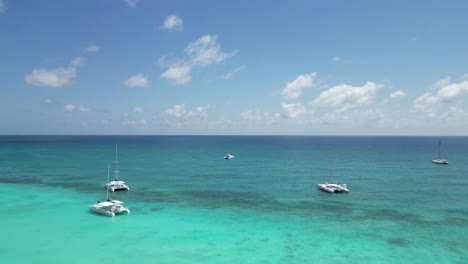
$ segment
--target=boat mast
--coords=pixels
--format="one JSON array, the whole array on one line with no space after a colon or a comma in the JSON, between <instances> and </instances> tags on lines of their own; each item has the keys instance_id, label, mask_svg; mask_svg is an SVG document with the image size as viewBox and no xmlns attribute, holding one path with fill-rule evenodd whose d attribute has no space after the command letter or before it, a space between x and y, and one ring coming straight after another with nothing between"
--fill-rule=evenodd
<instances>
[{"instance_id":1,"label":"boat mast","mask_svg":"<svg viewBox=\"0 0 468 264\"><path fill-rule=\"evenodd\" d=\"M439 139L438 152L438 157L440 161L441 158L441 139Z\"/></svg>"},{"instance_id":2,"label":"boat mast","mask_svg":"<svg viewBox=\"0 0 468 264\"><path fill-rule=\"evenodd\" d=\"M334 152L330 151L329 162L329 179L330 183L333 183L333 153Z\"/></svg>"},{"instance_id":3,"label":"boat mast","mask_svg":"<svg viewBox=\"0 0 468 264\"><path fill-rule=\"evenodd\" d=\"M107 178L107 182L109 182L110 172L110 167L108 164L108 171ZM107 193L106 198L107 201L109 198L109 188L110 187L106 186Z\"/></svg>"},{"instance_id":4,"label":"boat mast","mask_svg":"<svg viewBox=\"0 0 468 264\"><path fill-rule=\"evenodd\" d=\"M115 180L118 180L118 175L119 171L118 170L118 150L117 145L116 143L115 150L115 158L114 162L115 166L114 174Z\"/></svg>"}]
</instances>

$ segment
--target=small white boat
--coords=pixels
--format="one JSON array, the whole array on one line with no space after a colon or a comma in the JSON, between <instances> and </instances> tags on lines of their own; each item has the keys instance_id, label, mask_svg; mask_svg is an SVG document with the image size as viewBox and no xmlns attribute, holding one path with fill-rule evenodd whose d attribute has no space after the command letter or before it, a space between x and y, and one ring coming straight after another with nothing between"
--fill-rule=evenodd
<instances>
[{"instance_id":1,"label":"small white boat","mask_svg":"<svg viewBox=\"0 0 468 264\"><path fill-rule=\"evenodd\" d=\"M318 188L323 191L329 193L348 193L349 191L346 184L332 183L334 182L329 183L327 182L323 184L318 184ZM333 157L332 155L330 159L331 161L330 171L329 176L331 182L333 179Z\"/></svg>"},{"instance_id":2,"label":"small white boat","mask_svg":"<svg viewBox=\"0 0 468 264\"><path fill-rule=\"evenodd\" d=\"M224 157L224 159L230 159L234 158L234 155L232 155L229 153L227 153Z\"/></svg>"},{"instance_id":3,"label":"small white boat","mask_svg":"<svg viewBox=\"0 0 468 264\"><path fill-rule=\"evenodd\" d=\"M349 191L349 189L347 189L347 185L345 184L330 183L327 183L323 184L318 184L318 188L323 191L330 193L337 193L344 192L348 193Z\"/></svg>"},{"instance_id":4,"label":"small white boat","mask_svg":"<svg viewBox=\"0 0 468 264\"><path fill-rule=\"evenodd\" d=\"M444 159L441 159L441 141L439 138L438 153L438 159L436 159L432 160L433 163L445 165L443 164L449 164L448 160Z\"/></svg>"},{"instance_id":5,"label":"small white boat","mask_svg":"<svg viewBox=\"0 0 468 264\"><path fill-rule=\"evenodd\" d=\"M115 179L113 181L109 181L108 179L108 183L104 185L108 190L113 192L116 191L121 191L121 190L125 191L129 191L130 189L129 187L124 181L120 180L118 174L119 174L118 167L118 158L117 143L116 145L115 156L114 165L115 163L114 176Z\"/></svg>"},{"instance_id":6,"label":"small white boat","mask_svg":"<svg viewBox=\"0 0 468 264\"><path fill-rule=\"evenodd\" d=\"M112 200L109 194L109 189L107 189L107 196L105 201L98 201L94 204L89 206L91 210L95 212L103 215L110 216L114 217L116 214L125 213L130 214L130 210L127 208L123 206L123 202L118 200ZM108 179L109 177L109 171L110 169L108 165L108 167Z\"/></svg>"}]
</instances>

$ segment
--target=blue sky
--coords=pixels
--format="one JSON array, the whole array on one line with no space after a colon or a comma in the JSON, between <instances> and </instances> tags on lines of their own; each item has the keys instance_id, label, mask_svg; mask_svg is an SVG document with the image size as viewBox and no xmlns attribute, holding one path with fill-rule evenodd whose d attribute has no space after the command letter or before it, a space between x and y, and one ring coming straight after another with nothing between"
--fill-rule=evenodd
<instances>
[{"instance_id":1,"label":"blue sky","mask_svg":"<svg viewBox=\"0 0 468 264\"><path fill-rule=\"evenodd\" d=\"M353 135L468 135L468 31L467 1L343 1L240 1L60 0L27 1L23 0L0 0L0 134L182 134Z\"/></svg>"}]
</instances>

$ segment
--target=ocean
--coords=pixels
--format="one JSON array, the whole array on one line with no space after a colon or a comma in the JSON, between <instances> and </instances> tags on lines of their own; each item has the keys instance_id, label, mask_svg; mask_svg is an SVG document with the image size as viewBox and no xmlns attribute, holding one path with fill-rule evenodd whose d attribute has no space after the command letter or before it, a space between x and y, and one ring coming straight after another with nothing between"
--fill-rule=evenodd
<instances>
[{"instance_id":1,"label":"ocean","mask_svg":"<svg viewBox=\"0 0 468 264\"><path fill-rule=\"evenodd\" d=\"M432 164L431 160L437 158L439 137L327 136L0 136L0 225L1 229L0 256L3 263L285 263L468 263L468 137L442 137L442 157L449 160L449 165ZM113 165L115 144L118 144L120 178L129 184L131 191L111 193L113 198L124 201L132 214L112 217L98 215L89 210L89 205L106 198L104 186L107 179L107 165ZM334 180L348 184L350 194L329 194L317 190L317 184L330 180L331 158ZM222 159L227 152L236 156L233 160Z\"/></svg>"}]
</instances>

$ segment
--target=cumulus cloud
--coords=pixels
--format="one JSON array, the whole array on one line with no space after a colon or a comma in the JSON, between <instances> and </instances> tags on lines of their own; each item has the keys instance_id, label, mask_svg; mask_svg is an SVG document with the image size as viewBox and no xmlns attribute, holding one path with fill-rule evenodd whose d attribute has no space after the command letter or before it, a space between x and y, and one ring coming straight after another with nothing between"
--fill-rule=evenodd
<instances>
[{"instance_id":1,"label":"cumulus cloud","mask_svg":"<svg viewBox=\"0 0 468 264\"><path fill-rule=\"evenodd\" d=\"M192 68L197 67L204 67L213 64L219 63L230 57L234 56L234 52L228 53L223 52L220 45L217 41L217 36L205 35L194 42L188 44L184 50L187 56L184 59L172 64L169 64L165 56L161 57L159 61L160 66L164 68L169 67L166 71L160 75L160 78L165 78L178 85L183 85L188 83L192 80L191 73Z\"/></svg>"},{"instance_id":2,"label":"cumulus cloud","mask_svg":"<svg viewBox=\"0 0 468 264\"><path fill-rule=\"evenodd\" d=\"M73 59L68 67L64 67L52 69L38 68L40 69L33 69L32 73L25 76L24 80L26 84L34 86L40 86L56 88L60 88L71 84L76 77L77 72L77 68L81 66L84 61L84 57L77 57Z\"/></svg>"},{"instance_id":3,"label":"cumulus cloud","mask_svg":"<svg viewBox=\"0 0 468 264\"><path fill-rule=\"evenodd\" d=\"M241 118L245 120L253 122L259 124L272 124L278 122L280 115L281 114L277 113L272 114L268 112L263 112L256 110L249 110L240 113Z\"/></svg>"},{"instance_id":4,"label":"cumulus cloud","mask_svg":"<svg viewBox=\"0 0 468 264\"><path fill-rule=\"evenodd\" d=\"M301 115L306 113L306 108L300 103L291 103L293 104L282 103L281 106L284 112L286 118L293 119Z\"/></svg>"},{"instance_id":5,"label":"cumulus cloud","mask_svg":"<svg viewBox=\"0 0 468 264\"><path fill-rule=\"evenodd\" d=\"M320 106L338 107L342 110L345 110L349 108L365 105L372 103L378 89L384 86L373 82L368 82L362 86L353 86L345 84L341 84L333 87L321 93L318 98L313 101L313 104Z\"/></svg>"},{"instance_id":6,"label":"cumulus cloud","mask_svg":"<svg viewBox=\"0 0 468 264\"><path fill-rule=\"evenodd\" d=\"M178 85L183 85L188 83L192 79L191 74L191 69L192 69L191 65L187 64L175 64L171 66L163 73L162 73L160 77L163 78L167 79Z\"/></svg>"},{"instance_id":7,"label":"cumulus cloud","mask_svg":"<svg viewBox=\"0 0 468 264\"><path fill-rule=\"evenodd\" d=\"M144 109L142 107L136 106L133 108L133 112L136 113L144 113Z\"/></svg>"},{"instance_id":8,"label":"cumulus cloud","mask_svg":"<svg viewBox=\"0 0 468 264\"><path fill-rule=\"evenodd\" d=\"M125 4L131 8L136 8L139 1L140 0L124 0Z\"/></svg>"},{"instance_id":9,"label":"cumulus cloud","mask_svg":"<svg viewBox=\"0 0 468 264\"><path fill-rule=\"evenodd\" d=\"M449 76L446 77L441 79L432 84L433 87L437 89L439 89L448 85L451 83L451 77Z\"/></svg>"},{"instance_id":10,"label":"cumulus cloud","mask_svg":"<svg viewBox=\"0 0 468 264\"><path fill-rule=\"evenodd\" d=\"M64 106L64 111L69 112L73 112L76 108L76 106L72 104L68 104Z\"/></svg>"},{"instance_id":11,"label":"cumulus cloud","mask_svg":"<svg viewBox=\"0 0 468 264\"><path fill-rule=\"evenodd\" d=\"M187 110L185 104L181 104L179 105L175 105L174 107L170 108L165 111L166 115L178 118L189 118L193 117L198 118L206 118L208 115L207 111L208 107L209 106L199 106L194 109L195 110Z\"/></svg>"},{"instance_id":12,"label":"cumulus cloud","mask_svg":"<svg viewBox=\"0 0 468 264\"><path fill-rule=\"evenodd\" d=\"M170 15L168 16L167 16L162 26L160 27L163 29L174 31L179 31L183 30L183 22L181 18L175 15Z\"/></svg>"},{"instance_id":13,"label":"cumulus cloud","mask_svg":"<svg viewBox=\"0 0 468 264\"><path fill-rule=\"evenodd\" d=\"M72 104L68 104L64 106L64 111L67 112L72 112L76 111L83 112L88 112L91 110L87 107L81 106L77 106Z\"/></svg>"},{"instance_id":14,"label":"cumulus cloud","mask_svg":"<svg viewBox=\"0 0 468 264\"><path fill-rule=\"evenodd\" d=\"M404 92L405 91L399 90L397 91L396 91L392 93L391 93L389 97L392 99L398 98L400 97L404 97L408 95Z\"/></svg>"},{"instance_id":15,"label":"cumulus cloud","mask_svg":"<svg viewBox=\"0 0 468 264\"><path fill-rule=\"evenodd\" d=\"M54 104L54 101L53 100L48 98L49 99L45 99L44 102L47 104Z\"/></svg>"},{"instance_id":16,"label":"cumulus cloud","mask_svg":"<svg viewBox=\"0 0 468 264\"><path fill-rule=\"evenodd\" d=\"M95 45L89 45L89 46L85 48L85 52L92 53L94 53L99 52L100 48L99 46Z\"/></svg>"},{"instance_id":17,"label":"cumulus cloud","mask_svg":"<svg viewBox=\"0 0 468 264\"><path fill-rule=\"evenodd\" d=\"M137 74L137 75L132 76L128 79L125 81L125 85L131 88L144 88L148 87L149 83L148 78L146 75L141 74Z\"/></svg>"},{"instance_id":18,"label":"cumulus cloud","mask_svg":"<svg viewBox=\"0 0 468 264\"><path fill-rule=\"evenodd\" d=\"M425 94L419 97L413 102L413 106L416 111L429 111L433 105L444 102L449 102L453 101L459 97L464 94L468 94L468 81L463 81L459 83L451 83L439 88L436 94L429 93L425 93Z\"/></svg>"},{"instance_id":19,"label":"cumulus cloud","mask_svg":"<svg viewBox=\"0 0 468 264\"><path fill-rule=\"evenodd\" d=\"M314 73L300 75L293 81L287 83L282 92L283 97L289 99L294 99L300 97L305 89L313 86L315 82L317 73L313 72Z\"/></svg>"},{"instance_id":20,"label":"cumulus cloud","mask_svg":"<svg viewBox=\"0 0 468 264\"><path fill-rule=\"evenodd\" d=\"M228 58L234 56L234 52L228 53L222 52L220 45L217 41L217 36L205 35L200 38L194 42L190 43L185 49L185 51L190 58L192 63L196 65L202 66L206 66L212 64L221 62Z\"/></svg>"},{"instance_id":21,"label":"cumulus cloud","mask_svg":"<svg viewBox=\"0 0 468 264\"><path fill-rule=\"evenodd\" d=\"M244 69L246 66L244 65L242 66L241 66L227 73L220 77L223 79L226 80L232 79L231 78L240 71Z\"/></svg>"},{"instance_id":22,"label":"cumulus cloud","mask_svg":"<svg viewBox=\"0 0 468 264\"><path fill-rule=\"evenodd\" d=\"M140 119L138 120L123 120L122 123L123 126L130 127L134 128L139 129L147 128L148 127L148 123L146 119Z\"/></svg>"},{"instance_id":23,"label":"cumulus cloud","mask_svg":"<svg viewBox=\"0 0 468 264\"><path fill-rule=\"evenodd\" d=\"M333 56L331 60L333 64L340 65L342 65L350 63L350 61L348 60L343 59L341 56L336 55L334 56Z\"/></svg>"},{"instance_id":24,"label":"cumulus cloud","mask_svg":"<svg viewBox=\"0 0 468 264\"><path fill-rule=\"evenodd\" d=\"M465 73L463 76L464 79L468 79L468 73Z\"/></svg>"}]
</instances>

